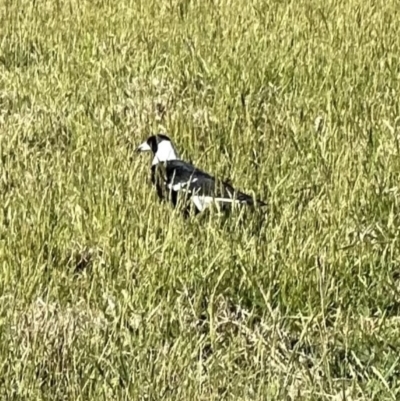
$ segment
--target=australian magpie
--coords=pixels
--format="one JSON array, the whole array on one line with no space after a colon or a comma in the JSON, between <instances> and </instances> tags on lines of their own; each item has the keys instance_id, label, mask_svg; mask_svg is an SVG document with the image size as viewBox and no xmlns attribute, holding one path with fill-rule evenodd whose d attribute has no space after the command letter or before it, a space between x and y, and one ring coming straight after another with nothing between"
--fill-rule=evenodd
<instances>
[{"instance_id":1,"label":"australian magpie","mask_svg":"<svg viewBox=\"0 0 400 401\"><path fill-rule=\"evenodd\" d=\"M151 181L156 188L159 199L169 199L176 207L178 200L178 194L185 194L186 199L190 199L195 206L195 212L201 212L213 203L219 208L224 209L228 208L234 204L241 204L265 206L265 202L259 200L255 200L250 196L233 188L229 183L219 180L205 172L195 167L191 164L180 159L176 150L172 142L166 135L159 134L151 136L137 148L137 152L142 152L151 151L154 156L151 168Z\"/></svg>"}]
</instances>

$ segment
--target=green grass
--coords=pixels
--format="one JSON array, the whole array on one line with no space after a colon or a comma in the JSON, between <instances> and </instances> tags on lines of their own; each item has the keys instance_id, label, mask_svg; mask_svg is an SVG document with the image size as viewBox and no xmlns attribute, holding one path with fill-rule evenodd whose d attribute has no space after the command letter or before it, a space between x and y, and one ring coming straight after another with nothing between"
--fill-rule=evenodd
<instances>
[{"instance_id":1,"label":"green grass","mask_svg":"<svg viewBox=\"0 0 400 401\"><path fill-rule=\"evenodd\" d=\"M400 142L400 10L396 1L351 0L347 1L122 0L0 1L0 399L33 400L395 400L400 398ZM269 202L266 214L248 212L224 222L209 216L184 220L167 205L160 205L149 181L149 157L135 155L134 147L157 130L170 134L184 158Z\"/></svg>"}]
</instances>

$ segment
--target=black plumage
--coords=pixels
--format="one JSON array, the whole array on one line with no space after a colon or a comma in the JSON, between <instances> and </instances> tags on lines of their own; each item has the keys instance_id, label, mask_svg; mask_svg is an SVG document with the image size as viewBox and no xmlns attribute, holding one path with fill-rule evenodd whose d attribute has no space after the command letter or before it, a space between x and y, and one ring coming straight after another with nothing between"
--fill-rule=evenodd
<instances>
[{"instance_id":1,"label":"black plumage","mask_svg":"<svg viewBox=\"0 0 400 401\"><path fill-rule=\"evenodd\" d=\"M180 185L192 195L205 196L209 196L218 199L235 200L240 203L244 203L250 205L254 205L255 202L251 196L244 193L233 188L233 186L226 182L218 179L186 162L179 160L173 160L165 162L166 174L167 179L166 183L168 187L172 187ZM265 203L261 201L256 201L260 205L265 205Z\"/></svg>"}]
</instances>

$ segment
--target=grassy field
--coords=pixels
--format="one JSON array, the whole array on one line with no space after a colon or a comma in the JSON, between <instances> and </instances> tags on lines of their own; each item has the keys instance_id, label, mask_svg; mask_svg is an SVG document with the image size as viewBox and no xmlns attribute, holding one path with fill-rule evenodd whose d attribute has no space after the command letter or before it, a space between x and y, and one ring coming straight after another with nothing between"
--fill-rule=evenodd
<instances>
[{"instance_id":1,"label":"grassy field","mask_svg":"<svg viewBox=\"0 0 400 401\"><path fill-rule=\"evenodd\" d=\"M396 1L370 0L287 1L269 0L136 0L0 0L0 400L396 400L400 398L400 18L400 7ZM150 157L135 155L134 148L148 136L160 130L172 137L184 158L268 202L265 213L247 211L226 221L213 214L185 220L168 206L159 203L149 181Z\"/></svg>"}]
</instances>

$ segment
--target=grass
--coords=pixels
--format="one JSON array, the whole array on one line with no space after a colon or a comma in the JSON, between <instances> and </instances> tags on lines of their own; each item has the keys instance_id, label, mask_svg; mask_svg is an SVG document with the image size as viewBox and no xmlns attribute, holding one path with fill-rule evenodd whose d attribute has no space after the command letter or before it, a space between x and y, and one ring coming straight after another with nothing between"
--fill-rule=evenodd
<instances>
[{"instance_id":1,"label":"grass","mask_svg":"<svg viewBox=\"0 0 400 401\"><path fill-rule=\"evenodd\" d=\"M371 0L231 1L227 0L113 1L0 0L0 398L20 400L106 400L397 400L400 396L400 306L399 173L400 9L395 1ZM224 223L207 216L184 220L167 205L159 204L149 182L149 158L133 154L135 146L157 130L170 134L185 159L268 201L268 214L247 212Z\"/></svg>"}]
</instances>

